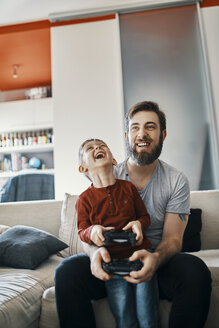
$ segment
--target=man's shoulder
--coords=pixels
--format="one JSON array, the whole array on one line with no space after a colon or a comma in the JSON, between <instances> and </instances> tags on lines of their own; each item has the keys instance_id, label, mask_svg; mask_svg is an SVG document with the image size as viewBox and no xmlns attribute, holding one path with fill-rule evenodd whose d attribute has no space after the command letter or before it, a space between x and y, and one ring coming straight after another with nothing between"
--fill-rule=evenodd
<instances>
[{"instance_id":1,"label":"man's shoulder","mask_svg":"<svg viewBox=\"0 0 219 328\"><path fill-rule=\"evenodd\" d=\"M189 191L189 183L188 179L184 173L180 170L161 160L159 160L158 165L157 179L163 184L166 184L167 187L171 189L173 189L178 188L176 189L185 188Z\"/></svg>"},{"instance_id":2,"label":"man's shoulder","mask_svg":"<svg viewBox=\"0 0 219 328\"><path fill-rule=\"evenodd\" d=\"M116 170L125 170L126 168L126 161L127 160L123 161L117 164L115 167Z\"/></svg>"},{"instance_id":3,"label":"man's shoulder","mask_svg":"<svg viewBox=\"0 0 219 328\"><path fill-rule=\"evenodd\" d=\"M175 177L180 176L186 178L185 174L180 170L167 163L162 160L158 160L158 168L160 172L166 174L164 175L168 175L170 177Z\"/></svg>"},{"instance_id":4,"label":"man's shoulder","mask_svg":"<svg viewBox=\"0 0 219 328\"><path fill-rule=\"evenodd\" d=\"M126 166L126 160L120 163L115 166L114 167L114 174L117 179L127 180L126 179L126 173L127 175Z\"/></svg>"}]
</instances>

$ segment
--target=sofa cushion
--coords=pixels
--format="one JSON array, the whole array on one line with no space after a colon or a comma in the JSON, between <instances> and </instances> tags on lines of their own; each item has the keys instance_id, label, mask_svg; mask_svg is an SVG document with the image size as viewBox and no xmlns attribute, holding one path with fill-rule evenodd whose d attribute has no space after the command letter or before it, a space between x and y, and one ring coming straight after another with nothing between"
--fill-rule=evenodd
<instances>
[{"instance_id":1,"label":"sofa cushion","mask_svg":"<svg viewBox=\"0 0 219 328\"><path fill-rule=\"evenodd\" d=\"M34 269L36 267L51 255L60 251L67 247L67 244L66 244L53 235L42 230L31 227L19 225L20 226L15 226L9 229L0 235L0 264L8 266L18 268Z\"/></svg>"},{"instance_id":2,"label":"sofa cushion","mask_svg":"<svg viewBox=\"0 0 219 328\"><path fill-rule=\"evenodd\" d=\"M1 266L0 269L0 283L1 281L1 275L12 274L14 275L21 272L27 274L31 276L35 279L39 281L42 286L44 290L54 285L54 274L57 267L63 260L63 258L54 254L44 261L38 266L36 270L28 269L13 268L11 267L5 266Z\"/></svg>"},{"instance_id":3,"label":"sofa cushion","mask_svg":"<svg viewBox=\"0 0 219 328\"><path fill-rule=\"evenodd\" d=\"M0 234L1 234L6 231L10 228L10 226L4 225L0 225Z\"/></svg>"},{"instance_id":4,"label":"sofa cushion","mask_svg":"<svg viewBox=\"0 0 219 328\"><path fill-rule=\"evenodd\" d=\"M32 327L37 320L40 314L40 309L41 301L43 290L41 283L36 279L30 275L26 274L20 272L20 273L12 274L14 273L1 274L0 279L0 309L1 307L0 316L0 327L11 328Z\"/></svg>"},{"instance_id":5,"label":"sofa cushion","mask_svg":"<svg viewBox=\"0 0 219 328\"><path fill-rule=\"evenodd\" d=\"M55 287L53 286L44 291L42 299L41 309L40 324L40 328L57 328L61 327L59 325L58 315L56 310L55 293Z\"/></svg>"},{"instance_id":6,"label":"sofa cushion","mask_svg":"<svg viewBox=\"0 0 219 328\"><path fill-rule=\"evenodd\" d=\"M200 250L201 248L201 238L200 234L202 226L201 215L203 210L199 209L190 209L190 213L187 226L186 227L184 234L182 251L185 252L195 252Z\"/></svg>"},{"instance_id":7,"label":"sofa cushion","mask_svg":"<svg viewBox=\"0 0 219 328\"><path fill-rule=\"evenodd\" d=\"M191 191L191 208L202 208L202 219L201 242L201 250L215 249L219 249L219 233L218 224L219 202L219 190L209 190L205 191Z\"/></svg>"},{"instance_id":8,"label":"sofa cushion","mask_svg":"<svg viewBox=\"0 0 219 328\"><path fill-rule=\"evenodd\" d=\"M66 193L64 197L61 214L61 224L59 232L59 238L69 246L69 247L61 252L59 253L61 253L63 257L67 257L77 253L83 252L81 241L78 235L77 222L77 218L75 209L75 205L77 200L77 196Z\"/></svg>"},{"instance_id":9,"label":"sofa cushion","mask_svg":"<svg viewBox=\"0 0 219 328\"><path fill-rule=\"evenodd\" d=\"M212 281L212 287L211 302L210 309L205 327L208 328L216 328L218 327L219 317L218 304L219 306L219 249L210 249L208 250L201 250L191 254L198 257L204 261L208 267L211 273Z\"/></svg>"}]
</instances>

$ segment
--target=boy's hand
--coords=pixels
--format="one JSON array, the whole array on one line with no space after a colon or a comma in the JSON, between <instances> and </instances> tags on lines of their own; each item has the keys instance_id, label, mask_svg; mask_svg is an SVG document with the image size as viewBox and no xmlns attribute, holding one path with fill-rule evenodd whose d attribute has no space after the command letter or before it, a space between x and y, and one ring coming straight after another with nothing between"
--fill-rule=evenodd
<instances>
[{"instance_id":1,"label":"boy's hand","mask_svg":"<svg viewBox=\"0 0 219 328\"><path fill-rule=\"evenodd\" d=\"M124 230L132 230L132 232L136 234L136 241L137 239L136 245L141 245L143 241L143 235L142 228L141 224L139 220L134 220L136 221L132 221L127 224L123 229Z\"/></svg>"},{"instance_id":2,"label":"boy's hand","mask_svg":"<svg viewBox=\"0 0 219 328\"><path fill-rule=\"evenodd\" d=\"M116 228L112 227L104 227L100 225L94 225L94 226L91 231L91 235L90 237L92 242L96 245L100 247L104 245L104 240L103 231L108 231Z\"/></svg>"}]
</instances>

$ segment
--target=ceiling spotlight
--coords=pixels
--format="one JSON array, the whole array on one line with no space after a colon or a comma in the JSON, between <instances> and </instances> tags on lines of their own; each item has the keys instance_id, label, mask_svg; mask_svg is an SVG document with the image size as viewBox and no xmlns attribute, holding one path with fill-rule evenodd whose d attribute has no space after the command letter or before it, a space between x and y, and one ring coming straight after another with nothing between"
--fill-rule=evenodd
<instances>
[{"instance_id":1,"label":"ceiling spotlight","mask_svg":"<svg viewBox=\"0 0 219 328\"><path fill-rule=\"evenodd\" d=\"M12 75L15 80L18 76L17 69L18 71L18 65L13 65L13 74Z\"/></svg>"}]
</instances>

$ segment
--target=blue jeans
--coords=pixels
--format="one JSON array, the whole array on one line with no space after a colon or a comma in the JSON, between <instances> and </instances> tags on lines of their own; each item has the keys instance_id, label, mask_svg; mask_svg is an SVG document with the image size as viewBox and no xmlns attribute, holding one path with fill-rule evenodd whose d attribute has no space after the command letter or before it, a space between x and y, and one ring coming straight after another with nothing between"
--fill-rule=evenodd
<instances>
[{"instance_id":1,"label":"blue jeans","mask_svg":"<svg viewBox=\"0 0 219 328\"><path fill-rule=\"evenodd\" d=\"M211 274L205 263L197 257L189 254L184 254L180 253L173 257L157 271L158 282L160 298L173 301L169 319L169 328L203 328L205 324L210 304L211 288ZM97 300L106 297L105 283L92 275L90 268L90 260L88 256L84 254L78 254L63 260L56 270L55 281L56 301L59 319L61 328L96 328L95 318L91 300Z\"/></svg>"},{"instance_id":2,"label":"blue jeans","mask_svg":"<svg viewBox=\"0 0 219 328\"><path fill-rule=\"evenodd\" d=\"M106 287L109 305L114 316L117 324L117 328L159 328L159 295L156 275L148 282L144 282L137 284L128 283L123 277L115 275L110 280L105 283Z\"/></svg>"}]
</instances>

